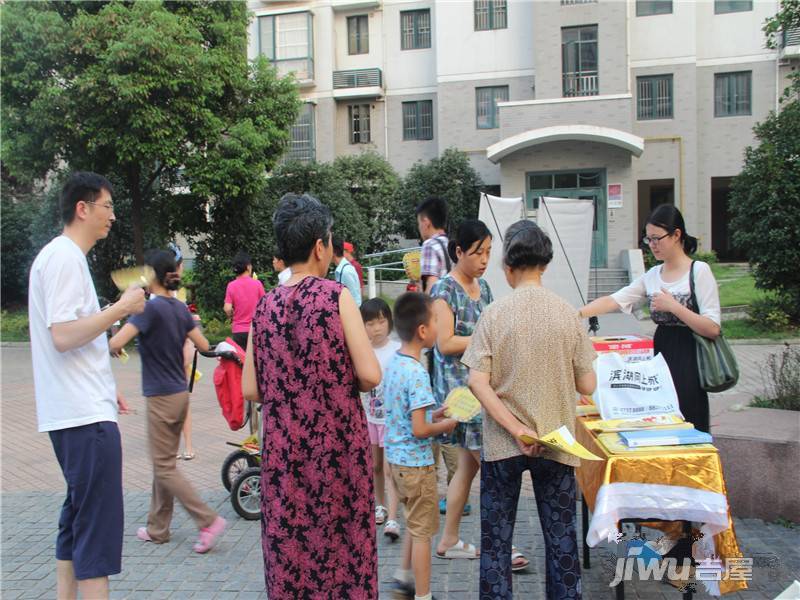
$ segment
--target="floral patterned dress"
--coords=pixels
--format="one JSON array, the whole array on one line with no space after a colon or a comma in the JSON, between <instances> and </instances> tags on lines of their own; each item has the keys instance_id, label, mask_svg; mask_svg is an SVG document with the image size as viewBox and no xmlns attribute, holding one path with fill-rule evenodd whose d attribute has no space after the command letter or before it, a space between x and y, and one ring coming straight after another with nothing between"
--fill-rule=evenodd
<instances>
[{"instance_id":1,"label":"floral patterned dress","mask_svg":"<svg viewBox=\"0 0 800 600\"><path fill-rule=\"evenodd\" d=\"M253 343L258 386L264 401L262 412L263 426L261 491L262 539L267 596L272 600L304 598L342 599L372 599L378 597L376 532L374 520L372 464L366 420L359 398L354 369L345 341L339 310L339 296L343 285L327 280L309 276L293 286L278 286L260 300L253 318Z\"/></svg>"}]
</instances>

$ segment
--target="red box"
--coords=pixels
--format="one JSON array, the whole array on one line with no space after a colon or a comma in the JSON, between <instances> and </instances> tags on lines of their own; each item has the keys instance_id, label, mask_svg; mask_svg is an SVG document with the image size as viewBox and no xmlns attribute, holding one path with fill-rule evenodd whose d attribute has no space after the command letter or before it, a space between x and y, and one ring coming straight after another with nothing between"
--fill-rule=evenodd
<instances>
[{"instance_id":1,"label":"red box","mask_svg":"<svg viewBox=\"0 0 800 600\"><path fill-rule=\"evenodd\" d=\"M602 353L615 352L621 355L627 362L632 362L651 359L654 355L654 348L652 338L635 335L623 335L619 336L595 337L590 338L597 353Z\"/></svg>"}]
</instances>

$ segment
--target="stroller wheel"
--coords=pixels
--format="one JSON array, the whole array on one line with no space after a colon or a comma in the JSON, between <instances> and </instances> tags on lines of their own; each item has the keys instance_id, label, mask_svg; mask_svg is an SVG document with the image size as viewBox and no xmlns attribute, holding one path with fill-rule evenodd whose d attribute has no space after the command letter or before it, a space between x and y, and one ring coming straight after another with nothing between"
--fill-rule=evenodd
<instances>
[{"instance_id":1,"label":"stroller wheel","mask_svg":"<svg viewBox=\"0 0 800 600\"><path fill-rule=\"evenodd\" d=\"M222 465L221 472L221 478L223 485L227 491L231 491L232 485L243 471L250 467L254 467L258 466L258 460L255 456L243 450L236 450L226 457Z\"/></svg>"},{"instance_id":2,"label":"stroller wheel","mask_svg":"<svg viewBox=\"0 0 800 600\"><path fill-rule=\"evenodd\" d=\"M235 511L243 518L249 520L258 520L261 516L261 500L260 496L261 476L260 467L250 467L241 473L239 477L234 481L231 491L231 502Z\"/></svg>"}]
</instances>

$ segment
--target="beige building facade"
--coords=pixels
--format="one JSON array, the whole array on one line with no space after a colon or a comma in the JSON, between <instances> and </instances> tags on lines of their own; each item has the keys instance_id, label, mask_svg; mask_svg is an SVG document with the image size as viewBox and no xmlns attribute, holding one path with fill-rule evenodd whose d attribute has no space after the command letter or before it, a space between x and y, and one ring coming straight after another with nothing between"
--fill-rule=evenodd
<instances>
[{"instance_id":1,"label":"beige building facade","mask_svg":"<svg viewBox=\"0 0 800 600\"><path fill-rule=\"evenodd\" d=\"M800 32L788 32L779 50L766 50L761 25L778 10L777 0L541 0L299 0L295 1L251 0L249 56L266 55L282 73L295 72L305 107L293 131L289 155L304 160L330 161L338 156L370 151L380 153L403 175L416 161L426 161L452 147L465 151L491 193L525 197L530 210L535 212L539 195L587 198L596 206L593 263L597 267L620 268L622 251L637 246L644 220L655 205L671 201L683 211L689 231L700 238L703 249L714 249L723 258L738 259L727 228L727 203L730 181L741 169L745 147L754 143L752 128L776 108L788 74L800 65Z\"/></svg>"}]
</instances>

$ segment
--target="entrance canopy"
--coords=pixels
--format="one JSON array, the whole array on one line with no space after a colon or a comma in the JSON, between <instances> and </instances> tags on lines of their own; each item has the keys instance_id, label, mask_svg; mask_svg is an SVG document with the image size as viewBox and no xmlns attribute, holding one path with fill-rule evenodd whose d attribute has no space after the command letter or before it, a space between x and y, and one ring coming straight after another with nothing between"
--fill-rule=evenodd
<instances>
[{"instance_id":1,"label":"entrance canopy","mask_svg":"<svg viewBox=\"0 0 800 600\"><path fill-rule=\"evenodd\" d=\"M644 152L644 140L636 135L612 128L587 125L562 125L530 130L504 139L487 148L487 158L494 163L515 152L533 146L560 141L585 141L603 143L626 149L638 158Z\"/></svg>"}]
</instances>

